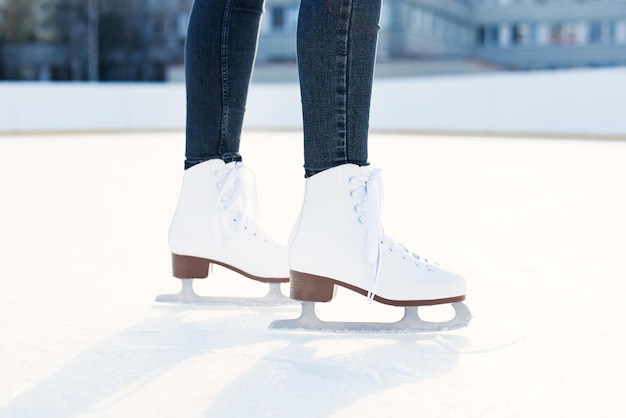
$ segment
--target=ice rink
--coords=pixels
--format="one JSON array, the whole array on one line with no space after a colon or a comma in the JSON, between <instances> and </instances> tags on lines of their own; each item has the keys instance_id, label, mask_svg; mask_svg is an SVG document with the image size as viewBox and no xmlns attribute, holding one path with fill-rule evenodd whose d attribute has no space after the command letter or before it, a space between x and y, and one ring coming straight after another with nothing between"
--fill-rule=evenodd
<instances>
[{"instance_id":1,"label":"ice rink","mask_svg":"<svg viewBox=\"0 0 626 418\"><path fill-rule=\"evenodd\" d=\"M153 302L156 295L178 290L178 282L171 277L167 233L182 179L184 132L139 133L0 135L0 418L17 417L456 417L616 417L626 411L626 323L623 298L626 293L626 141L460 137L372 134L369 151L372 165L381 168L385 185L384 222L387 232L415 252L467 276L469 289L466 303L475 317L467 329L431 334L344 334L277 331L267 329L272 320L297 316L299 307L207 307L170 305ZM245 162L256 172L263 226L279 241L286 241L300 205L304 184L300 133L251 131L244 134L242 148ZM366 299L341 290L333 302L319 307L320 316L330 319L386 321L399 318L400 309L367 304ZM266 288L218 268L212 277L195 286L203 294L258 295ZM447 315L442 307L425 314Z\"/></svg>"}]
</instances>

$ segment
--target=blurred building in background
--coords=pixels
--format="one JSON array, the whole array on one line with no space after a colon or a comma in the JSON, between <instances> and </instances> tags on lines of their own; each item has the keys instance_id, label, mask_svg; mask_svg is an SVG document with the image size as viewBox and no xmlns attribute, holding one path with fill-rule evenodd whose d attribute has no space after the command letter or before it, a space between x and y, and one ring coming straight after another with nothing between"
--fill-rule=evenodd
<instances>
[{"instance_id":1,"label":"blurred building in background","mask_svg":"<svg viewBox=\"0 0 626 418\"><path fill-rule=\"evenodd\" d=\"M167 70L171 65L182 64L187 21L193 0L0 0L0 79L25 80L58 80L155 81L164 80Z\"/></svg>"},{"instance_id":2,"label":"blurred building in background","mask_svg":"<svg viewBox=\"0 0 626 418\"><path fill-rule=\"evenodd\" d=\"M392 74L466 73L480 71L549 69L579 67L597 67L626 65L626 0L384 0L378 54L379 68ZM159 81L176 78L176 68L180 77L183 61L185 33L192 0L0 0L0 79L35 80ZM257 62L260 67L293 67L295 62L295 43L299 0L267 0L261 28Z\"/></svg>"},{"instance_id":3,"label":"blurred building in background","mask_svg":"<svg viewBox=\"0 0 626 418\"><path fill-rule=\"evenodd\" d=\"M542 69L626 65L626 0L384 0L383 5L378 53L378 61L413 61L416 65L438 63L462 70L462 61L469 65L502 66L512 69ZM298 0L268 0L262 26L259 53L259 61L282 61L295 59L294 45L298 6Z\"/></svg>"},{"instance_id":4,"label":"blurred building in background","mask_svg":"<svg viewBox=\"0 0 626 418\"><path fill-rule=\"evenodd\" d=\"M475 0L474 19L476 38L474 53L476 57L487 61L500 63L521 69L545 69L569 67L597 67L626 65L626 1L622 0Z\"/></svg>"}]
</instances>

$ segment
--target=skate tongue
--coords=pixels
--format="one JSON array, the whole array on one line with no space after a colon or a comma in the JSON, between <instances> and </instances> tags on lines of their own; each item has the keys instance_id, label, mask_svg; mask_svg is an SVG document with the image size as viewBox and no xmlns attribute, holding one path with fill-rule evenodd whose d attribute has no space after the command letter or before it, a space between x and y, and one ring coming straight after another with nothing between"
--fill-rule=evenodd
<instances>
[{"instance_id":1,"label":"skate tongue","mask_svg":"<svg viewBox=\"0 0 626 418\"><path fill-rule=\"evenodd\" d=\"M240 162L236 162L231 169L227 171L225 180L223 181L217 205L216 230L218 233L218 242L221 242L221 232L225 231L230 234L236 234L242 232L246 224L251 220L257 220L259 216L258 200L257 196L256 183L253 172Z\"/></svg>"}]
</instances>

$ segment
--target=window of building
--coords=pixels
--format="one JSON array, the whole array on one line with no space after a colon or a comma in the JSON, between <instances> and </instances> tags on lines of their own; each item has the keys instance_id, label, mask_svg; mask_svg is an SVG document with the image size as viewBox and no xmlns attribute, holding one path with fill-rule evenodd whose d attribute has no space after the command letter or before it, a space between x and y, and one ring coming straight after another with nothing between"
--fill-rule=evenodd
<instances>
[{"instance_id":1,"label":"window of building","mask_svg":"<svg viewBox=\"0 0 626 418\"><path fill-rule=\"evenodd\" d=\"M577 41L577 31L576 24L572 23L566 23L562 25L562 45L575 45Z\"/></svg>"},{"instance_id":2,"label":"window of building","mask_svg":"<svg viewBox=\"0 0 626 418\"><path fill-rule=\"evenodd\" d=\"M532 27L529 23L518 23L513 25L512 30L512 46L528 46L532 44L532 35L531 31Z\"/></svg>"},{"instance_id":3,"label":"window of building","mask_svg":"<svg viewBox=\"0 0 626 418\"><path fill-rule=\"evenodd\" d=\"M166 16L160 14L154 16L152 20L152 32L151 36L159 40L163 39L166 33Z\"/></svg>"},{"instance_id":4,"label":"window of building","mask_svg":"<svg viewBox=\"0 0 626 418\"><path fill-rule=\"evenodd\" d=\"M575 28L572 24L558 23L552 23L550 30L550 41L551 45L557 46L564 45L570 45L574 43L576 38L575 33Z\"/></svg>"},{"instance_id":5,"label":"window of building","mask_svg":"<svg viewBox=\"0 0 626 418\"><path fill-rule=\"evenodd\" d=\"M275 7L271 9L271 24L272 30L277 32L285 30L285 11L283 7Z\"/></svg>"},{"instance_id":6,"label":"window of building","mask_svg":"<svg viewBox=\"0 0 626 418\"><path fill-rule=\"evenodd\" d=\"M536 28L535 33L536 39L535 44L538 46L545 46L550 44L550 27L548 23L542 22L537 24L536 23Z\"/></svg>"},{"instance_id":7,"label":"window of building","mask_svg":"<svg viewBox=\"0 0 626 418\"><path fill-rule=\"evenodd\" d=\"M603 44L619 42L621 31L626 29L621 29L621 21L593 21L589 23L588 33L589 43L594 44Z\"/></svg>"},{"instance_id":8,"label":"window of building","mask_svg":"<svg viewBox=\"0 0 626 418\"><path fill-rule=\"evenodd\" d=\"M605 38L608 43L614 43L616 39L616 23L615 21L611 21L609 22L605 22L604 26L606 35Z\"/></svg>"},{"instance_id":9,"label":"window of building","mask_svg":"<svg viewBox=\"0 0 626 418\"><path fill-rule=\"evenodd\" d=\"M297 24L298 6L298 2L290 5L278 6L272 7L268 9L265 15L266 17L261 20L261 33L266 34L276 33L275 34L295 32Z\"/></svg>"},{"instance_id":10,"label":"window of building","mask_svg":"<svg viewBox=\"0 0 626 418\"><path fill-rule=\"evenodd\" d=\"M593 44L597 44L602 43L602 22L596 22L598 21L594 22L589 23L589 43Z\"/></svg>"},{"instance_id":11,"label":"window of building","mask_svg":"<svg viewBox=\"0 0 626 418\"><path fill-rule=\"evenodd\" d=\"M477 30L476 37L477 44L480 46L484 46L486 42L486 30L484 26L480 26Z\"/></svg>"},{"instance_id":12,"label":"window of building","mask_svg":"<svg viewBox=\"0 0 626 418\"><path fill-rule=\"evenodd\" d=\"M626 20L621 20L616 23L615 34L615 39L616 43L622 44L626 44Z\"/></svg>"},{"instance_id":13,"label":"window of building","mask_svg":"<svg viewBox=\"0 0 626 418\"><path fill-rule=\"evenodd\" d=\"M550 43L553 45L561 45L563 41L562 42L563 34L563 27L561 23L556 23L551 25L550 32Z\"/></svg>"},{"instance_id":14,"label":"window of building","mask_svg":"<svg viewBox=\"0 0 626 418\"><path fill-rule=\"evenodd\" d=\"M499 26L495 25L485 25L483 26L479 26L477 32L477 42L479 46L499 46Z\"/></svg>"}]
</instances>

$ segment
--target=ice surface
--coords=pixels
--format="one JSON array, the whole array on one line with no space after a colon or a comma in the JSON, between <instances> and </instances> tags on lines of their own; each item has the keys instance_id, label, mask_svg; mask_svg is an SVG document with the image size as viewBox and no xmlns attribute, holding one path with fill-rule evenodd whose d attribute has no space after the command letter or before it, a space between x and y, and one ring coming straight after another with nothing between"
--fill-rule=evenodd
<instances>
[{"instance_id":1,"label":"ice surface","mask_svg":"<svg viewBox=\"0 0 626 418\"><path fill-rule=\"evenodd\" d=\"M166 235L182 179L183 132L0 136L0 417L407 417L610 417L620 415L626 408L626 340L623 298L626 293L626 143L603 141L373 135L369 146L372 164L383 169L385 196L383 215L387 232L412 250L466 275L470 284L467 302L474 317L467 329L423 335L344 335L277 331L267 329L272 320L296 317L300 307L214 307L178 306L153 302L156 294L178 292L179 283L171 277ZM246 132L242 144L243 159L256 171L263 225L276 238L285 242L300 205L303 182L301 139L299 133ZM340 290L334 302L318 307L320 317L327 320L398 320L403 310L365 302L365 298ZM228 295L262 295L268 288L218 268L214 277L196 284L198 293ZM433 316L447 316L446 306L431 310Z\"/></svg>"}]
</instances>

